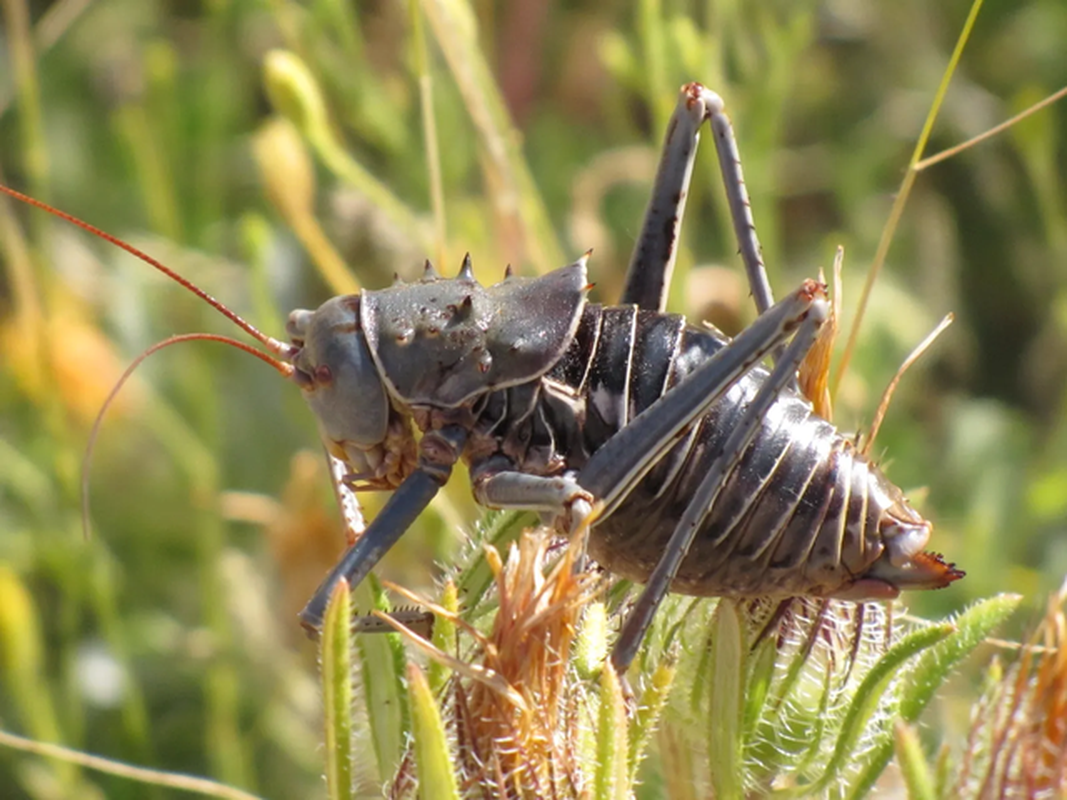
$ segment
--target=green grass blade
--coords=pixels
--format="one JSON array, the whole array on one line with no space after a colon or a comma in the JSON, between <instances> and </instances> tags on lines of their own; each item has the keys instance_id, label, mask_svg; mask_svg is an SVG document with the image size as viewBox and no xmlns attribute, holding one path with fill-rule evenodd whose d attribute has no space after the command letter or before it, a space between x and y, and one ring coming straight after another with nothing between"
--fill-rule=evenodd
<instances>
[{"instance_id":1,"label":"green grass blade","mask_svg":"<svg viewBox=\"0 0 1067 800\"><path fill-rule=\"evenodd\" d=\"M820 778L813 786L804 787L792 796L805 796L822 792L837 776L849 759L867 730L867 724L879 706L894 677L906 662L951 635L954 626L946 623L927 627L911 632L890 649L866 675L854 694L838 735L834 751ZM893 739L886 735L886 741L891 748Z\"/></svg>"},{"instance_id":2,"label":"green grass blade","mask_svg":"<svg viewBox=\"0 0 1067 800\"><path fill-rule=\"evenodd\" d=\"M1015 611L1022 599L1020 595L1002 594L975 603L954 620L956 630L947 640L923 655L916 665L903 695L900 709L902 718L909 722L915 722L937 690L955 666L975 649L1002 622Z\"/></svg>"},{"instance_id":3,"label":"green grass blade","mask_svg":"<svg viewBox=\"0 0 1067 800\"><path fill-rule=\"evenodd\" d=\"M0 6L8 33L6 37L10 72L14 79L20 113L18 117L22 150L22 165L29 179L31 194L46 201L49 196L49 158L42 109L41 97L30 18L29 5L25 0L5 0Z\"/></svg>"},{"instance_id":4,"label":"green grass blade","mask_svg":"<svg viewBox=\"0 0 1067 800\"><path fill-rule=\"evenodd\" d=\"M620 682L610 662L605 664L601 672L596 750L596 759L593 784L593 795L596 800L623 800L629 796L627 726L625 707Z\"/></svg>"},{"instance_id":5,"label":"green grass blade","mask_svg":"<svg viewBox=\"0 0 1067 800\"><path fill-rule=\"evenodd\" d=\"M447 263L447 230L445 201L436 118L433 102L433 80L423 24L422 12L419 7L419 0L409 0L415 68L418 80L420 105L427 170L434 226L435 254L439 264Z\"/></svg>"},{"instance_id":6,"label":"green grass blade","mask_svg":"<svg viewBox=\"0 0 1067 800\"><path fill-rule=\"evenodd\" d=\"M936 691L944 682L953 668L985 639L991 631L1013 612L1021 600L1020 596L1003 594L974 604L953 622L955 629L949 636L922 654L903 689L899 709L900 718L909 723L915 722ZM889 738L872 752L867 765L852 784L845 796L852 798L865 797L893 755L893 739Z\"/></svg>"},{"instance_id":7,"label":"green grass blade","mask_svg":"<svg viewBox=\"0 0 1067 800\"><path fill-rule=\"evenodd\" d=\"M434 620L432 636L432 643L438 650L455 655L458 647L457 626L453 621L443 616L436 616ZM434 695L439 695L447 682L451 672L448 667L435 660L431 660L428 667L428 678L430 689ZM457 613L459 604L457 590L453 581L447 581L442 592L441 605L450 612Z\"/></svg>"},{"instance_id":8,"label":"green grass blade","mask_svg":"<svg viewBox=\"0 0 1067 800\"><path fill-rule=\"evenodd\" d=\"M898 721L894 729L896 755L901 767L901 772L908 790L908 797L912 800L936 800L934 784L919 738L915 730L905 723Z\"/></svg>"},{"instance_id":9,"label":"green grass blade","mask_svg":"<svg viewBox=\"0 0 1067 800\"><path fill-rule=\"evenodd\" d=\"M666 704L677 673L677 665L673 658L667 657L660 663L647 680L646 686L635 711L629 737L629 764L631 785L636 779L638 769L659 722L661 714Z\"/></svg>"},{"instance_id":10,"label":"green grass blade","mask_svg":"<svg viewBox=\"0 0 1067 800\"><path fill-rule=\"evenodd\" d=\"M430 22L437 42L455 79L482 144L485 168L490 174L489 184L498 188L492 198L498 213L505 217L517 216L523 232L523 249L537 271L542 273L566 263L540 193L519 146L520 136L514 129L491 69L479 44L473 10L465 0L423 0L423 7Z\"/></svg>"},{"instance_id":11,"label":"green grass blade","mask_svg":"<svg viewBox=\"0 0 1067 800\"><path fill-rule=\"evenodd\" d=\"M711 636L712 648L711 670L709 674L710 693L708 751L712 780L717 800L735 800L743 797L742 723L747 645L735 605L728 601L721 601L717 605L713 619Z\"/></svg>"},{"instance_id":12,"label":"green grass blade","mask_svg":"<svg viewBox=\"0 0 1067 800\"><path fill-rule=\"evenodd\" d=\"M0 674L24 727L37 739L53 742L62 738L59 718L46 680L44 662L45 653L40 620L33 598L18 575L4 565L0 565ZM74 791L79 782L78 770L70 763L62 763L56 767L61 784L67 791Z\"/></svg>"},{"instance_id":13,"label":"green grass blade","mask_svg":"<svg viewBox=\"0 0 1067 800\"><path fill-rule=\"evenodd\" d=\"M352 638L350 622L352 614L351 594L347 581L340 581L334 591L327 608L322 632L321 655L322 682L325 734L325 771L328 797L332 800L348 800L353 797L353 733Z\"/></svg>"},{"instance_id":14,"label":"green grass blade","mask_svg":"<svg viewBox=\"0 0 1067 800\"><path fill-rule=\"evenodd\" d=\"M184 774L144 768L83 752L59 745L36 741L0 730L0 745L21 751L137 782L156 788L163 787L186 793L192 793L229 800L261 800L257 795L212 780ZM80 796L94 796L90 788L82 787L76 790Z\"/></svg>"},{"instance_id":15,"label":"green grass blade","mask_svg":"<svg viewBox=\"0 0 1067 800\"><path fill-rule=\"evenodd\" d=\"M765 638L754 652L750 654L750 664L743 719L743 728L746 739L755 731L767 702L777 663L777 647L773 635Z\"/></svg>"},{"instance_id":16,"label":"green grass blade","mask_svg":"<svg viewBox=\"0 0 1067 800\"><path fill-rule=\"evenodd\" d=\"M517 539L525 528L534 524L537 518L530 512L520 511L490 512L483 519L477 541L478 551L468 562L457 577L456 584L459 601L468 612L476 609L493 580L493 575L481 546L490 544L502 553L506 553L508 545Z\"/></svg>"},{"instance_id":17,"label":"green grass blade","mask_svg":"<svg viewBox=\"0 0 1067 800\"><path fill-rule=\"evenodd\" d=\"M913 184L918 173L916 167L921 160L948 88L978 16L983 0L974 0L967 19L961 31L918 139L902 183L895 197L889 216L885 225L873 260L864 283L844 352L831 382L831 395L836 396L840 381L846 371L856 344L861 323L875 282L888 254Z\"/></svg>"},{"instance_id":18,"label":"green grass blade","mask_svg":"<svg viewBox=\"0 0 1067 800\"><path fill-rule=\"evenodd\" d=\"M425 675L417 665L409 663L407 671L408 694L412 712L412 738L419 785L419 796L425 800L458 800L459 796L457 781L452 765L452 760L441 715Z\"/></svg>"},{"instance_id":19,"label":"green grass blade","mask_svg":"<svg viewBox=\"0 0 1067 800\"><path fill-rule=\"evenodd\" d=\"M592 602L584 608L574 647L572 653L572 661L579 677L583 680L592 680L598 676L608 655L608 627L607 608L603 602Z\"/></svg>"},{"instance_id":20,"label":"green grass blade","mask_svg":"<svg viewBox=\"0 0 1067 800\"><path fill-rule=\"evenodd\" d=\"M380 776L384 780L392 779L403 756L409 721L404 678L406 655L398 635L393 633L359 635L356 642L359 652L365 704ZM355 593L359 607L387 612L391 609L373 574L357 588Z\"/></svg>"},{"instance_id":21,"label":"green grass blade","mask_svg":"<svg viewBox=\"0 0 1067 800\"><path fill-rule=\"evenodd\" d=\"M423 226L415 213L388 188L350 155L344 145L336 138L318 82L305 64L295 53L277 50L267 54L264 63L264 82L272 104L284 116L291 120L307 139L325 166L337 177L363 194L374 206L380 210L406 235L415 236L422 247L430 245Z\"/></svg>"}]
</instances>

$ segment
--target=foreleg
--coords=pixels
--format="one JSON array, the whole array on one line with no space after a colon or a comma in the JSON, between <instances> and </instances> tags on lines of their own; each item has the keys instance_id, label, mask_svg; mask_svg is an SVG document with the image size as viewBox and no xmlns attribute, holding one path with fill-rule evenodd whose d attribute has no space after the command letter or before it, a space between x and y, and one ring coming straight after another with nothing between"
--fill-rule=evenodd
<instances>
[{"instance_id":1,"label":"foreleg","mask_svg":"<svg viewBox=\"0 0 1067 800\"><path fill-rule=\"evenodd\" d=\"M343 555L337 564L321 584L300 614L303 626L314 635L321 627L324 613L334 588L343 579L353 587L362 581L386 553L407 530L446 482L466 442L467 432L456 425L426 434L421 441L418 466L395 491L382 510Z\"/></svg>"}]
</instances>

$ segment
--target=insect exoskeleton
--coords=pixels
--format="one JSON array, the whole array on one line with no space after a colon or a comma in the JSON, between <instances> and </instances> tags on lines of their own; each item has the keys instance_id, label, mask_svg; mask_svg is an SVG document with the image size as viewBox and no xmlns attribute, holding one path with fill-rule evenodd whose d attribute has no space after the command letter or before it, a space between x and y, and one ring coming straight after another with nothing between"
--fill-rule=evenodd
<instances>
[{"instance_id":1,"label":"insect exoskeleton","mask_svg":"<svg viewBox=\"0 0 1067 800\"><path fill-rule=\"evenodd\" d=\"M537 511L568 533L592 524L588 551L607 569L646 585L619 635L611 660L619 671L629 666L664 592L725 596L800 595L862 599L894 597L903 588L941 588L964 575L937 555L924 552L932 526L910 507L901 492L795 390L797 371L830 314L824 285L810 279L773 304L730 124L720 96L695 82L682 87L619 306L588 303L587 255L537 279L509 276L488 288L476 282L468 255L455 279L442 279L428 263L421 281L330 299L315 311L293 311L288 322L289 345L267 336L180 275L125 242L4 186L1 191L65 219L124 248L181 284L241 327L273 355L216 334L183 334L152 347L132 365L164 346L193 338L221 340L252 353L299 385L317 421L345 509L354 489L390 489L393 495L364 532L350 524L349 547L300 615L307 629L318 630L333 589L342 580L358 584L426 508L462 457L469 465L475 498L486 507ZM732 340L663 310L701 126L710 122L741 253L760 317Z\"/></svg>"},{"instance_id":2,"label":"insect exoskeleton","mask_svg":"<svg viewBox=\"0 0 1067 800\"><path fill-rule=\"evenodd\" d=\"M598 519L588 544L593 557L612 572L642 583L648 580L708 470L723 453L769 372L753 366L725 386L710 387L723 395L705 408L697 400L698 418L667 437L650 429L623 458L641 464L628 484L610 492L588 491L599 482L596 455L658 414L673 419L659 401L684 385L719 353L733 350L729 341L674 314L586 303L586 258L538 279L510 278L487 288L474 281L468 258L456 279L442 279L429 267L423 281L328 301L317 312L297 311L290 318L296 370L331 451L351 467L350 480L379 487L397 485L417 470L411 424L428 433L458 427L478 499L489 506L536 509L566 520L574 500L615 494L614 507ZM903 588L940 588L960 575L938 557L923 552L932 529L897 489L791 387L779 388L746 447L732 455L717 495L700 516L699 531L671 583L672 591L705 596L811 595L864 599L893 597ZM442 453L429 460L442 465L457 454ZM806 302L818 304L819 287ZM401 465L386 477L385 465ZM645 464L641 452L657 453Z\"/></svg>"}]
</instances>

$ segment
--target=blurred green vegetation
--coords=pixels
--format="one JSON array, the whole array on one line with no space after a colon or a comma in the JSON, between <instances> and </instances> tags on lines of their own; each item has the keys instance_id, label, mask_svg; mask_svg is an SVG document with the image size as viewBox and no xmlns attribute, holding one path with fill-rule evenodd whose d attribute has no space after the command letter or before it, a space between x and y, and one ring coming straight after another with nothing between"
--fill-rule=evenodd
<instances>
[{"instance_id":1,"label":"blurred green vegetation","mask_svg":"<svg viewBox=\"0 0 1067 800\"><path fill-rule=\"evenodd\" d=\"M496 280L507 262L526 272L549 269L592 247L598 300L615 298L643 209L663 127L682 82L699 79L723 94L735 125L764 252L778 294L831 263L837 243L846 246L845 308L854 304L911 151L969 6L967 2L790 2L486 3L429 2L427 19L402 2L101 0L94 3L6 1L0 5L0 179L147 249L270 333L281 334L288 309L315 306L337 290L336 253L370 287L416 273L427 254L453 272L468 249L482 281ZM171 348L148 362L112 409L93 457L91 542L82 541L79 502L80 463L91 420L125 363L149 344L178 331L233 331L208 308L114 248L10 202L0 204L0 727L133 762L202 774L276 798L321 794L319 707L313 651L293 617L343 543L311 419L297 392L255 361L209 343ZM1061 103L919 176L869 309L856 357L837 397L837 423L849 431L869 420L882 390L907 352L950 310L958 320L903 381L878 440L881 461L936 525L934 545L969 571L951 590L907 598L914 612L936 617L997 591L1019 591L1035 609L1067 573L1067 143L1067 104ZM930 153L972 137L1067 84L1067 6L1057 0L990 4L982 12L933 133ZM683 229L676 308L734 331L752 317L711 149L703 148ZM459 474L441 504L389 555L381 572L412 587L427 586L478 515ZM166 793L0 749L3 797L169 797ZM264 86L264 61L279 47L300 56L323 94L323 109L306 117L302 139L273 116L294 99ZM443 211L434 218L419 77L429 91L439 145ZM973 695L964 687L944 702L946 730L964 727Z\"/></svg>"}]
</instances>

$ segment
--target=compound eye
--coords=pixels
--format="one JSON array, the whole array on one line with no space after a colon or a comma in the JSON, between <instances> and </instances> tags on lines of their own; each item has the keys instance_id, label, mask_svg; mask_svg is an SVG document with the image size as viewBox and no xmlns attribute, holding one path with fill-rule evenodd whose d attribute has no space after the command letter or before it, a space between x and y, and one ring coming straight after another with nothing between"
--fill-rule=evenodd
<instances>
[{"instance_id":1,"label":"compound eye","mask_svg":"<svg viewBox=\"0 0 1067 800\"><path fill-rule=\"evenodd\" d=\"M333 370L327 364L323 363L316 365L308 363L309 359L306 348L301 348L292 362L296 370L295 379L298 384L307 389L325 388L331 385L334 380Z\"/></svg>"},{"instance_id":2,"label":"compound eye","mask_svg":"<svg viewBox=\"0 0 1067 800\"><path fill-rule=\"evenodd\" d=\"M289 314L286 326L286 331L293 343L299 346L303 345L314 312L307 310L295 310Z\"/></svg>"},{"instance_id":3,"label":"compound eye","mask_svg":"<svg viewBox=\"0 0 1067 800\"><path fill-rule=\"evenodd\" d=\"M318 385L329 385L333 380L333 373L329 366L325 364L321 364L314 368L313 375L314 382Z\"/></svg>"}]
</instances>

